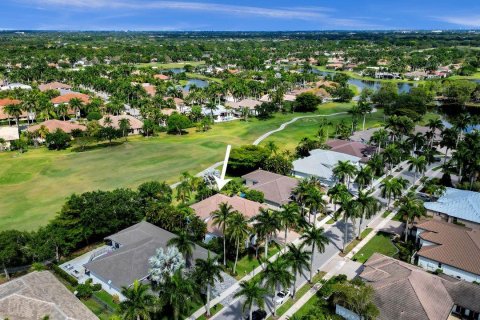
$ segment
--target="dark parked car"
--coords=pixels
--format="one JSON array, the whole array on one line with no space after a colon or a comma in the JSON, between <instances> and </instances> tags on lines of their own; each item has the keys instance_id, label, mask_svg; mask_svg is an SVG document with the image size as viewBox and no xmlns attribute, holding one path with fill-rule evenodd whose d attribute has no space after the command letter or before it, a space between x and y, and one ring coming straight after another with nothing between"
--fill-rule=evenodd
<instances>
[{"instance_id":1,"label":"dark parked car","mask_svg":"<svg viewBox=\"0 0 480 320\"><path fill-rule=\"evenodd\" d=\"M267 315L266 311L265 311L261 309L256 309L258 310L253 311L252 316L252 320L261 320L265 319ZM244 318L248 320L249 319L249 315L247 314L248 315Z\"/></svg>"}]
</instances>

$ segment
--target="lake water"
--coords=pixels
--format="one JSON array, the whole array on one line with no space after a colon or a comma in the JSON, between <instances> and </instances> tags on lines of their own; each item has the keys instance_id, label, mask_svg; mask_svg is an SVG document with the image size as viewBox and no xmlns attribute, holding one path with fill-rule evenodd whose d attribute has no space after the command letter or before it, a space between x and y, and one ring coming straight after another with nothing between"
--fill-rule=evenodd
<instances>
[{"instance_id":1,"label":"lake water","mask_svg":"<svg viewBox=\"0 0 480 320\"><path fill-rule=\"evenodd\" d=\"M188 83L183 87L184 90L189 91L191 86L194 85L199 88L203 88L208 86L208 81L199 79L190 79L186 82Z\"/></svg>"},{"instance_id":2,"label":"lake water","mask_svg":"<svg viewBox=\"0 0 480 320\"><path fill-rule=\"evenodd\" d=\"M185 70L184 68L170 68L172 69L167 69L163 71L172 72L174 74L178 74L186 71Z\"/></svg>"}]
</instances>

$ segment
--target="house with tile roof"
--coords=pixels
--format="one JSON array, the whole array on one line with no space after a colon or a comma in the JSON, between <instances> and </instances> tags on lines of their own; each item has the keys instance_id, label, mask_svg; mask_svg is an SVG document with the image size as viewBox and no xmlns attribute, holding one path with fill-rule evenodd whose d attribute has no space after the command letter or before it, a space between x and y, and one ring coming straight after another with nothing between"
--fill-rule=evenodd
<instances>
[{"instance_id":1,"label":"house with tile roof","mask_svg":"<svg viewBox=\"0 0 480 320\"><path fill-rule=\"evenodd\" d=\"M480 193L472 191L452 188L446 188L445 192L436 202L425 202L423 206L427 209L427 213L435 219L446 221L452 223L460 224L470 228L480 229Z\"/></svg>"},{"instance_id":2,"label":"house with tile roof","mask_svg":"<svg viewBox=\"0 0 480 320\"><path fill-rule=\"evenodd\" d=\"M33 125L28 128L28 132L34 132L38 130L43 126L51 133L59 129L67 133L71 133L73 130L77 130L86 131L86 126L81 124L75 123L68 121L64 121L53 119L49 120L47 120L43 122Z\"/></svg>"},{"instance_id":3,"label":"house with tile roof","mask_svg":"<svg viewBox=\"0 0 480 320\"><path fill-rule=\"evenodd\" d=\"M100 283L103 289L110 293L115 294L122 298L121 289L123 286L130 287L136 279L145 283L149 283L149 271L150 267L148 259L156 254L156 250L160 248L166 249L170 239L178 237L174 234L145 221L143 221L107 237L106 236L105 240L109 246L108 250L102 251L100 255L94 254L90 257L90 261L83 265L85 269L85 274L92 279L94 283ZM193 262L197 259L207 259L208 255L214 255L202 247L196 245L193 251Z\"/></svg>"},{"instance_id":4,"label":"house with tile roof","mask_svg":"<svg viewBox=\"0 0 480 320\"><path fill-rule=\"evenodd\" d=\"M418 267L375 252L364 265L360 278L374 288L374 302L380 312L377 319L382 320L400 319L405 320L417 320L421 319L436 320L459 319L469 319L480 320L480 286L446 276L439 276L429 273Z\"/></svg>"},{"instance_id":5,"label":"house with tile roof","mask_svg":"<svg viewBox=\"0 0 480 320\"><path fill-rule=\"evenodd\" d=\"M277 208L292 201L292 194L299 181L294 178L274 173L260 169L257 170L242 176L245 181L246 186L250 189L259 191L264 194L265 203Z\"/></svg>"},{"instance_id":6,"label":"house with tile roof","mask_svg":"<svg viewBox=\"0 0 480 320\"><path fill-rule=\"evenodd\" d=\"M99 320L96 316L79 300L53 275L48 271L33 272L12 280L0 285L0 319L33 319L43 319L48 316L49 319L56 320Z\"/></svg>"},{"instance_id":7,"label":"house with tile roof","mask_svg":"<svg viewBox=\"0 0 480 320\"><path fill-rule=\"evenodd\" d=\"M111 122L111 126L116 129L120 129L120 123L121 119L127 119L129 122L130 126L130 130L129 134L141 134L143 126L143 122L140 120L130 115L105 115L99 120L99 124L102 126L106 126L106 119L109 118Z\"/></svg>"},{"instance_id":8,"label":"house with tile roof","mask_svg":"<svg viewBox=\"0 0 480 320\"><path fill-rule=\"evenodd\" d=\"M43 92L49 90L61 90L59 89L66 90L70 90L72 87L70 85L62 83L55 81L56 82L52 82L39 85L39 90Z\"/></svg>"},{"instance_id":9,"label":"house with tile roof","mask_svg":"<svg viewBox=\"0 0 480 320\"><path fill-rule=\"evenodd\" d=\"M360 162L365 163L369 160L371 155L375 153L376 149L374 146L370 146L358 141L352 141L337 139L330 139L326 143L331 149L329 150L346 154L360 158Z\"/></svg>"},{"instance_id":10,"label":"house with tile roof","mask_svg":"<svg viewBox=\"0 0 480 320\"><path fill-rule=\"evenodd\" d=\"M19 133L17 127L9 126L4 126L0 127L0 141L4 142L0 144L0 151L2 151L10 148L10 146L11 142L19 139Z\"/></svg>"},{"instance_id":11,"label":"house with tile roof","mask_svg":"<svg viewBox=\"0 0 480 320\"><path fill-rule=\"evenodd\" d=\"M11 105L17 105L22 103L22 101L17 99L3 98L4 99L0 99L0 120L15 120L7 114L5 110L4 110L6 106ZM26 119L28 115L27 112L23 111L20 117L20 120Z\"/></svg>"},{"instance_id":12,"label":"house with tile roof","mask_svg":"<svg viewBox=\"0 0 480 320\"><path fill-rule=\"evenodd\" d=\"M300 178L308 178L313 176L319 178L322 183L328 186L332 185L335 181L333 173L333 169L339 161L351 161L355 166L360 166L359 161L360 163L361 158L354 156L329 150L320 149L310 150L310 156L309 156L293 161L293 176Z\"/></svg>"},{"instance_id":13,"label":"house with tile roof","mask_svg":"<svg viewBox=\"0 0 480 320\"><path fill-rule=\"evenodd\" d=\"M429 271L435 271L440 269L444 274L470 282L480 282L480 230L465 227L438 220L433 219L416 224L416 241L420 248L416 254L417 260L417 264L421 267Z\"/></svg>"},{"instance_id":14,"label":"house with tile roof","mask_svg":"<svg viewBox=\"0 0 480 320\"><path fill-rule=\"evenodd\" d=\"M213 225L212 217L213 213L218 210L221 203L226 203L232 206L233 210L237 211L244 215L248 219L252 218L259 214L261 208L266 209L270 208L266 205L237 196L230 197L220 193L212 196L190 206L194 210L195 214L207 224L207 230L208 232L204 241L208 241L213 238L223 236L222 232L218 227Z\"/></svg>"}]
</instances>

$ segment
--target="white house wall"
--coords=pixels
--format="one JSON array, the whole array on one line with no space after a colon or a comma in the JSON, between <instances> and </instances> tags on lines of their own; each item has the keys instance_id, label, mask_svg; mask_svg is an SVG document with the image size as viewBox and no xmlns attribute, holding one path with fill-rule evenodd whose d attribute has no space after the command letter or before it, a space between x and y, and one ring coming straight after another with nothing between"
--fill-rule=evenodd
<instances>
[{"instance_id":1,"label":"white house wall","mask_svg":"<svg viewBox=\"0 0 480 320\"><path fill-rule=\"evenodd\" d=\"M472 273L442 263L440 268L438 266L440 262L433 260L420 256L419 257L418 262L418 266L422 267L428 271L436 271L437 269L442 269L444 274L460 279L470 282L476 281L480 283L480 275L476 275Z\"/></svg>"}]
</instances>

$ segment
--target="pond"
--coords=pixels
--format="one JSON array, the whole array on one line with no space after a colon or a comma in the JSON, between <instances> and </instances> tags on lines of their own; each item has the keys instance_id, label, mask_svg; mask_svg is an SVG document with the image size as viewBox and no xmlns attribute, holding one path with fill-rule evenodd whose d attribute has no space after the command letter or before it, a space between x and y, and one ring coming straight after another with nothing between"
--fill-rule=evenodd
<instances>
[{"instance_id":1,"label":"pond","mask_svg":"<svg viewBox=\"0 0 480 320\"><path fill-rule=\"evenodd\" d=\"M204 88L208 86L208 81L199 79L189 79L186 84L183 88L184 90L189 91L191 86L194 85L199 88Z\"/></svg>"},{"instance_id":2,"label":"pond","mask_svg":"<svg viewBox=\"0 0 480 320\"><path fill-rule=\"evenodd\" d=\"M178 74L186 71L185 70L184 68L172 68L170 69L165 69L162 71L171 72L174 74Z\"/></svg>"}]
</instances>

